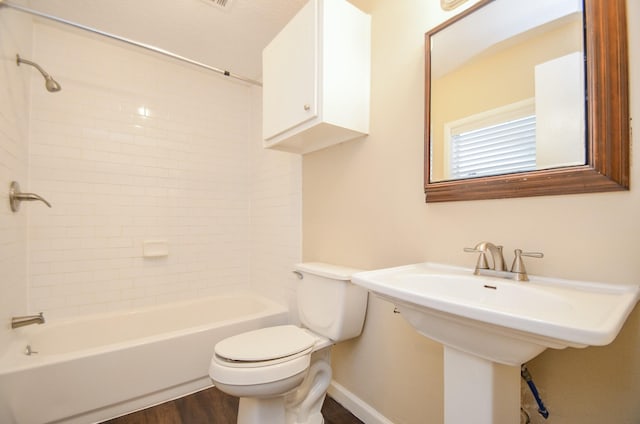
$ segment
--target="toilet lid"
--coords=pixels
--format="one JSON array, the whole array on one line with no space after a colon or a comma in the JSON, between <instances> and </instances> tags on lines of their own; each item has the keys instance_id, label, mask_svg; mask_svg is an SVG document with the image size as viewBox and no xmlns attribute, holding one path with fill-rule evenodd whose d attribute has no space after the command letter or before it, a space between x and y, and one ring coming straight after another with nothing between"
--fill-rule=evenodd
<instances>
[{"instance_id":1,"label":"toilet lid","mask_svg":"<svg viewBox=\"0 0 640 424\"><path fill-rule=\"evenodd\" d=\"M228 360L246 362L254 362L269 361L275 359L291 356L311 348L315 343L315 338L305 331L293 325L284 325L264 328L244 333L224 339L215 345L215 354Z\"/></svg>"}]
</instances>

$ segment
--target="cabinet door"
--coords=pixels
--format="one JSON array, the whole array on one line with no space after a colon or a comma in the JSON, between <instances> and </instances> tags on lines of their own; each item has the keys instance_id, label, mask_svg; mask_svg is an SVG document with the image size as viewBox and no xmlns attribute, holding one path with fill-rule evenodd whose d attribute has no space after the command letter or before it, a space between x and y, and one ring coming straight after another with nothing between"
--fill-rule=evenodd
<instances>
[{"instance_id":1,"label":"cabinet door","mask_svg":"<svg viewBox=\"0 0 640 424\"><path fill-rule=\"evenodd\" d=\"M318 20L318 0L313 0L306 5L263 51L263 138L267 140L304 122L316 117L318 108L317 100Z\"/></svg>"}]
</instances>

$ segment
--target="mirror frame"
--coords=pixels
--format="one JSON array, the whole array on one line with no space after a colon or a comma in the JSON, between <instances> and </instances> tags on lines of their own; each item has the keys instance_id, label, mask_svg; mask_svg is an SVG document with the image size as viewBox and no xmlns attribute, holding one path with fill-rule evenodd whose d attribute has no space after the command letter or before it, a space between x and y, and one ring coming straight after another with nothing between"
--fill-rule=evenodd
<instances>
[{"instance_id":1,"label":"mirror frame","mask_svg":"<svg viewBox=\"0 0 640 424\"><path fill-rule=\"evenodd\" d=\"M585 32L585 49L587 57L587 145L586 165L557 168L469 179L434 182L430 181L430 64L430 37L494 0L483 0L458 15L431 30L425 34L426 65L425 80L425 151L424 174L426 202L440 202L602 192L629 190L629 160L630 128L627 41L627 24L625 0L584 0Z\"/></svg>"}]
</instances>

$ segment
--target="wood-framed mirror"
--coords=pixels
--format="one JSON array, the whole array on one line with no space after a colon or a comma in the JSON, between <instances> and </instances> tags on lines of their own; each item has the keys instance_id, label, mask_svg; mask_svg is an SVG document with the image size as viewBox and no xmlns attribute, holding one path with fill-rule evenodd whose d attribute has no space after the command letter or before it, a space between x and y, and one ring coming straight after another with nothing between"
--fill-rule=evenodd
<instances>
[{"instance_id":1,"label":"wood-framed mirror","mask_svg":"<svg viewBox=\"0 0 640 424\"><path fill-rule=\"evenodd\" d=\"M455 17L426 33L425 128L425 193L427 202L457 201L629 190L629 155L630 127L628 81L627 26L625 0L569 0L580 9L580 33L583 38L582 52L578 54L585 74L568 79L573 87L582 85L582 105L575 108L583 118L576 120L574 114L558 121L568 123L580 121L578 144L584 145L584 151L568 161L563 159L544 166L523 171L507 172L497 175L485 175L442 173L437 176L438 162L450 167L453 148L447 144L443 154L437 150L444 141L443 133L455 127L460 135L466 131L468 119L449 119L435 123L435 115L441 106L433 103L432 96L438 88L433 84L440 65L432 51L438 37L463 22L489 5L495 6L500 2L539 3L526 0L483 0ZM533 96L529 100L510 103L506 109L533 110L534 119L542 119L543 108L536 104L537 99ZM564 132L556 127L546 131L551 134L550 150L555 150L567 140ZM484 33L492 32L502 24L495 20L491 27L474 29L473 37L478 38ZM491 116L500 115L505 107L491 107ZM482 122L486 113L473 114L472 122ZM541 124L534 122L534 133L542 133ZM454 104L463 105L469 100L456 97ZM501 14L500 19L512 18L510 14ZM473 77L476 86L485 84ZM448 55L455 55L455 51L449 50ZM512 41L501 45L515 45ZM452 135L447 133L447 143ZM535 86L535 80L528 84ZM559 116L554 111L551 116ZM457 35L448 38L461 38ZM552 99L551 104L559 103ZM570 82L576 80L578 85ZM494 86L491 90L500 89Z\"/></svg>"}]
</instances>

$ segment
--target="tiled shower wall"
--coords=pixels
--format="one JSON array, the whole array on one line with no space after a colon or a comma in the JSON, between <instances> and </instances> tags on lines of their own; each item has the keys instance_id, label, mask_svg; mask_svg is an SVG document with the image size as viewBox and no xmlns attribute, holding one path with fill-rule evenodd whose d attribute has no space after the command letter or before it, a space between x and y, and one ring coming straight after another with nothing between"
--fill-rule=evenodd
<instances>
[{"instance_id":1,"label":"tiled shower wall","mask_svg":"<svg viewBox=\"0 0 640 424\"><path fill-rule=\"evenodd\" d=\"M259 141L250 143L250 164L249 169L251 209L250 244L250 274L251 288L288 306L293 314L292 319L296 320L295 309L295 290L298 280L292 272L292 266L301 261L302 243L302 160L300 156L263 148L261 141L261 89L254 88L256 95L252 97L255 125L251 125L252 133L250 139Z\"/></svg>"},{"instance_id":2,"label":"tiled shower wall","mask_svg":"<svg viewBox=\"0 0 640 424\"><path fill-rule=\"evenodd\" d=\"M3 9L0 14L0 112L0 276L0 319L2 323L8 323L11 317L25 312L27 305L26 272L27 268L27 246L26 242L27 220L25 215L12 213L9 207L8 196L9 185L12 180L27 183L28 147L29 87L30 75L29 70L16 65L16 53L26 57L31 55L31 19L10 10ZM0 330L0 354L12 335L7 325L1 325Z\"/></svg>"},{"instance_id":3,"label":"tiled shower wall","mask_svg":"<svg viewBox=\"0 0 640 424\"><path fill-rule=\"evenodd\" d=\"M254 285L286 301L288 273L282 276L268 276L273 267L282 267L299 258L299 189L299 158L288 154L258 151L256 90L230 81L212 73L73 30L45 24L35 24L33 57L63 86L61 93L48 93L39 74L32 77L32 98L29 190L38 193L53 203L51 209L40 203L28 204L30 311L43 311L53 318L130 308L249 288L251 274L261 279ZM266 220L272 225L286 227L293 234L259 234L257 245L252 240L252 222ZM143 257L144 241L161 241L168 246L168 257ZM275 266L263 260L279 248ZM287 187L283 190L276 189L281 179ZM252 259L258 266L250 271ZM272 166L285 168L269 172Z\"/></svg>"}]
</instances>

